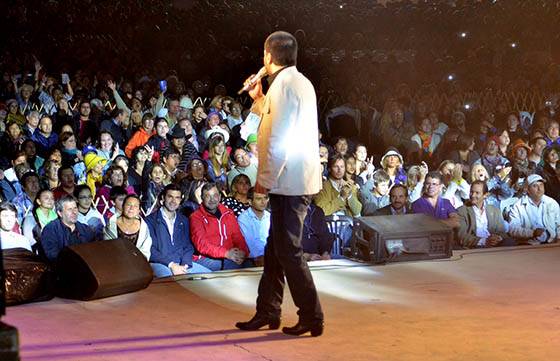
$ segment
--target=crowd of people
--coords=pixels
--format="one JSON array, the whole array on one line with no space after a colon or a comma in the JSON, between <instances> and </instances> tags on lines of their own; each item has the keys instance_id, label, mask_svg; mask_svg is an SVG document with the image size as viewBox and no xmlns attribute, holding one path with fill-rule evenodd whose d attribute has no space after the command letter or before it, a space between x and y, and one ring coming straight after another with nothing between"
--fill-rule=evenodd
<instances>
[{"instance_id":1,"label":"crowd of people","mask_svg":"<svg viewBox=\"0 0 560 361\"><path fill-rule=\"evenodd\" d=\"M107 79L105 87L88 88L65 73L59 79L46 71L37 59L32 83L12 76L10 97L3 99L0 185L3 204L1 219L2 248L24 247L54 262L64 246L103 239L125 238L134 243L151 264L157 277L262 265L264 249L270 225L267 196L254 191L258 162L256 135L259 117L228 94L215 94L208 107L194 100L188 89L181 94L181 82L147 80L135 84ZM459 104L449 115L420 101L414 102L402 97L389 97L382 112L372 116L374 140L386 149L382 154L372 153L357 134L349 138L332 134L321 142L319 154L323 167L323 188L314 198L305 221L303 244L306 260L330 260L335 235L329 233L326 222L332 215L363 216L427 213L455 227L457 245L464 248L557 242L560 230L560 180L557 170L560 127L550 107L542 106L542 111L523 117L526 112L486 113L477 122L469 121ZM332 123L355 122L351 115L360 111L345 104L326 113ZM159 86L159 91L146 94L143 90ZM389 249L393 252L406 252L406 247Z\"/></svg>"},{"instance_id":2,"label":"crowd of people","mask_svg":"<svg viewBox=\"0 0 560 361\"><path fill-rule=\"evenodd\" d=\"M0 234L3 248L25 248L54 263L62 247L96 240L122 238L132 241L151 264L156 277L262 265L270 221L267 196L254 191L258 162L256 131L260 120L245 97L233 97L230 88L248 75L246 69L258 69L259 48L260 35L245 31L227 33L219 42L211 30L199 38L194 28L187 45L170 46L187 23L178 21L201 11L200 4L168 14L173 6L163 1L140 10L119 1L112 5L91 5L81 34L93 32L95 19L123 11L125 21L138 15L167 29L166 56L152 64L137 53L145 47L157 48L156 35L135 28L87 39L89 46L69 28L66 43L52 40L52 58L38 52L20 57L16 44L2 56L3 77L0 83ZM310 206L304 226L303 247L307 261L332 258L334 237L327 228L327 220L334 215L365 216L427 213L454 227L457 247L467 248L556 242L560 237L560 179L557 169L560 148L560 126L556 116L559 98L554 92L554 82L560 75L551 59L556 49L542 55L543 44L533 38L548 30L546 20L537 24L533 32L518 33L513 41L505 31L506 21L475 17L461 22L463 28L448 24L466 14L508 12L507 22L520 16L505 2L471 5L455 2L432 8L429 3L353 3L336 5L320 4L304 9L300 16L313 16L322 6L329 9L294 33L301 43L301 69L313 79L319 94L323 187ZM49 2L21 13L21 4L12 6L10 20L30 44L29 22L43 11L57 17L58 2ZM296 20L285 16L275 2L269 2L262 28L291 27ZM325 48L321 48L324 23L341 24L350 12L355 24L343 31L356 31L347 42L341 26ZM227 11L240 14L244 7L217 1L202 21L225 19ZM93 68L90 59L101 42L111 42L117 55L102 59L103 68ZM379 28L390 18L403 19L384 33L359 25L374 18ZM417 22L417 29L400 40L394 38L420 12L428 16ZM521 3L534 16L548 17L551 10ZM448 35L434 32L430 18L452 29ZM169 58L180 59L181 69L169 70ZM432 48L420 47L419 36L430 38ZM388 248L388 252L406 252L406 244ZM213 52L223 55L214 62L206 62ZM128 47L144 38L145 42L134 51ZM246 47L232 48L240 38ZM493 28L495 35L478 41ZM69 2L74 9L83 6L82 2ZM230 86L220 85L210 73ZM251 18L252 10L238 19ZM348 70L362 69L348 77ZM74 11L65 21L73 22ZM201 49L192 53L184 49Z\"/></svg>"}]
</instances>

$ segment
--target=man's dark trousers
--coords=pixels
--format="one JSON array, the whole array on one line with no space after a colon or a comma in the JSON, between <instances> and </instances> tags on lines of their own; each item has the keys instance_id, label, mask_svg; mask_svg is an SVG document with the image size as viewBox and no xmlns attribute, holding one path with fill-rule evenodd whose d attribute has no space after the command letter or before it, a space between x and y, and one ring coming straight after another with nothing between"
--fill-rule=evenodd
<instances>
[{"instance_id":1,"label":"man's dark trousers","mask_svg":"<svg viewBox=\"0 0 560 361\"><path fill-rule=\"evenodd\" d=\"M323 314L311 273L303 256L301 241L304 221L311 198L310 196L290 196L274 194L270 194L271 216L271 226L265 249L264 262L264 271L259 284L257 303L257 314L274 317L280 317L284 286L286 278L295 304L298 308L299 321L305 324L312 323L323 320Z\"/></svg>"}]
</instances>

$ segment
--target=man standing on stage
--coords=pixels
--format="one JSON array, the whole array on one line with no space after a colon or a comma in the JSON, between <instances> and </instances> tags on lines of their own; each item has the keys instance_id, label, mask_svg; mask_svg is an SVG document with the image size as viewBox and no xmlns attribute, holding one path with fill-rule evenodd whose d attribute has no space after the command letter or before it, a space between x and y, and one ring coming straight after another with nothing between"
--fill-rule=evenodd
<instances>
[{"instance_id":1,"label":"man standing on stage","mask_svg":"<svg viewBox=\"0 0 560 361\"><path fill-rule=\"evenodd\" d=\"M243 330L256 330L267 325L271 329L279 328L285 276L295 304L298 308L299 322L293 327L283 327L282 332L292 335L300 335L310 332L313 337L323 333L323 315L313 279L303 255L301 241L304 220L312 195L320 191L322 184L319 154L316 96L312 83L296 69L297 43L296 38L286 32L279 31L271 34L266 40L264 46L264 62L270 86L265 97L259 80L248 92L254 100L252 112L262 115L257 139L259 162L255 192L269 195L271 210L271 227L265 250L263 274L260 281L255 315L249 322L238 322L235 326Z\"/></svg>"}]
</instances>

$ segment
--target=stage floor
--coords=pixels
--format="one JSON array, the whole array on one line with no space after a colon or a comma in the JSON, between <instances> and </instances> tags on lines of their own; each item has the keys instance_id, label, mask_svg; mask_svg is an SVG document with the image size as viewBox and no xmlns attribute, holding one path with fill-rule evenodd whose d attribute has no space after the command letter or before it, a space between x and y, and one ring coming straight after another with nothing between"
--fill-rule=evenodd
<instances>
[{"instance_id":1,"label":"stage floor","mask_svg":"<svg viewBox=\"0 0 560 361\"><path fill-rule=\"evenodd\" d=\"M3 321L19 328L22 360L205 360L369 360L460 360L471 361L558 360L560 356L560 246L544 246L456 252L451 260L414 262L374 266L343 260L312 263L312 270L326 317L324 335L318 338L286 336L279 331L242 332L234 329L234 322L252 318L260 270L256 269L232 273L214 273L201 280L164 280L152 283L147 289L136 293L87 302L58 299L47 302L10 307ZM298 319L287 289L282 324L292 326Z\"/></svg>"}]
</instances>

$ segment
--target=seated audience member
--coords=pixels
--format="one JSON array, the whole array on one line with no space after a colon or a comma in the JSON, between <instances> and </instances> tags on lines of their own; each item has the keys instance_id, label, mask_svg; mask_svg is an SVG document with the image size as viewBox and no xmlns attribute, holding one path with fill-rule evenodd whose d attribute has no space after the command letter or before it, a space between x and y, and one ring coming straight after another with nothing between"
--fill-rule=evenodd
<instances>
[{"instance_id":1,"label":"seated audience member","mask_svg":"<svg viewBox=\"0 0 560 361\"><path fill-rule=\"evenodd\" d=\"M560 145L560 123L556 120L552 119L548 119L547 122L544 137L547 143L547 146L552 147L558 148Z\"/></svg>"},{"instance_id":2,"label":"seated audience member","mask_svg":"<svg viewBox=\"0 0 560 361\"><path fill-rule=\"evenodd\" d=\"M349 155L345 156L345 174L344 179L351 184L355 184L359 189L361 187L360 186L358 182L358 178L356 166L356 158L352 155Z\"/></svg>"},{"instance_id":3,"label":"seated audience member","mask_svg":"<svg viewBox=\"0 0 560 361\"><path fill-rule=\"evenodd\" d=\"M127 174L128 180L128 184L133 187L135 194L140 195L142 194L143 187L147 177L148 177L148 172L152 166L150 159L152 155L146 147L138 147L133 150L132 155L132 164L129 168Z\"/></svg>"},{"instance_id":4,"label":"seated audience member","mask_svg":"<svg viewBox=\"0 0 560 361\"><path fill-rule=\"evenodd\" d=\"M20 182L23 188L23 192L19 194L13 199L12 203L17 208L18 223L22 224L25 216L32 210L33 204L37 195L40 190L40 179L37 173L33 171L29 171L20 178Z\"/></svg>"},{"instance_id":5,"label":"seated audience member","mask_svg":"<svg viewBox=\"0 0 560 361\"><path fill-rule=\"evenodd\" d=\"M224 198L221 203L233 211L237 218L242 212L250 207L250 200L248 194L248 192L251 187L250 181L249 177L244 174L238 174L232 181L230 196Z\"/></svg>"},{"instance_id":6,"label":"seated audience member","mask_svg":"<svg viewBox=\"0 0 560 361\"><path fill-rule=\"evenodd\" d=\"M543 152L543 164L542 168L539 168L539 174L542 176L546 183L546 194L557 201L560 200L560 166L558 150L552 147L546 147Z\"/></svg>"},{"instance_id":7,"label":"seated audience member","mask_svg":"<svg viewBox=\"0 0 560 361\"><path fill-rule=\"evenodd\" d=\"M544 149L546 148L546 140L542 137L534 137L529 143L531 150L528 155L528 159L531 164L535 169L542 165L543 157L542 159Z\"/></svg>"},{"instance_id":8,"label":"seated audience member","mask_svg":"<svg viewBox=\"0 0 560 361\"><path fill-rule=\"evenodd\" d=\"M520 243L526 243L533 244L557 242L560 237L560 208L558 203L552 198L544 194L545 192L545 185L544 180L540 175L532 174L527 177L527 194L522 197L514 204L510 211L509 233Z\"/></svg>"},{"instance_id":9,"label":"seated audience member","mask_svg":"<svg viewBox=\"0 0 560 361\"><path fill-rule=\"evenodd\" d=\"M257 138L257 134L253 133L247 137L247 139L245 145L245 149L248 153L251 163L258 167L258 155Z\"/></svg>"},{"instance_id":10,"label":"seated audience member","mask_svg":"<svg viewBox=\"0 0 560 361\"><path fill-rule=\"evenodd\" d=\"M51 149L55 147L58 141L58 134L54 133L52 127L52 120L48 115L43 115L40 120L37 131L35 131L31 139L34 141L37 147L37 154L42 157L46 159Z\"/></svg>"},{"instance_id":11,"label":"seated audience member","mask_svg":"<svg viewBox=\"0 0 560 361\"><path fill-rule=\"evenodd\" d=\"M125 149L125 154L130 158L132 157L132 153L136 148L145 146L150 138L155 134L154 127L154 116L150 113L145 113L142 118L142 125L131 138L128 143Z\"/></svg>"},{"instance_id":12,"label":"seated audience member","mask_svg":"<svg viewBox=\"0 0 560 361\"><path fill-rule=\"evenodd\" d=\"M369 179L364 186L359 191L359 198L362 205L362 210L361 214L364 216L369 216L374 214L379 209L384 207L389 204L389 185L390 179L388 174L382 169L375 171L370 181Z\"/></svg>"},{"instance_id":13,"label":"seated audience member","mask_svg":"<svg viewBox=\"0 0 560 361\"><path fill-rule=\"evenodd\" d=\"M379 209L373 214L374 216L391 215L399 215L411 213L410 206L408 199L408 191L407 186L400 184L394 186L390 189L389 194L390 204Z\"/></svg>"},{"instance_id":14,"label":"seated audience member","mask_svg":"<svg viewBox=\"0 0 560 361\"><path fill-rule=\"evenodd\" d=\"M41 188L52 190L59 186L58 171L59 167L60 169L60 165L58 162L51 160L46 160L42 168L39 172L39 174L42 174L41 179Z\"/></svg>"},{"instance_id":15,"label":"seated audience member","mask_svg":"<svg viewBox=\"0 0 560 361\"><path fill-rule=\"evenodd\" d=\"M221 197L218 187L215 183L207 183L202 188L202 205L190 216L191 234L191 238L197 252L194 261L213 271L228 269L235 269L243 267L246 259L249 253L246 243L234 213L224 205L220 204Z\"/></svg>"},{"instance_id":16,"label":"seated audience member","mask_svg":"<svg viewBox=\"0 0 560 361\"><path fill-rule=\"evenodd\" d=\"M349 147L347 139L343 137L337 137L334 142L333 144L333 148L335 155L340 155L344 157L346 156L349 150Z\"/></svg>"},{"instance_id":17,"label":"seated audience member","mask_svg":"<svg viewBox=\"0 0 560 361\"><path fill-rule=\"evenodd\" d=\"M117 238L129 241L137 247L148 260L150 259L150 252L152 241L146 222L140 217L140 200L138 196L134 195L128 195L123 199L122 212L118 217L112 217L105 228L103 238L106 240L117 239Z\"/></svg>"},{"instance_id":18,"label":"seated audience member","mask_svg":"<svg viewBox=\"0 0 560 361\"><path fill-rule=\"evenodd\" d=\"M327 179L328 175L328 170L327 166L329 157L329 150L327 146L325 145L321 145L320 144L319 149L320 160L322 168L322 174L323 180Z\"/></svg>"},{"instance_id":19,"label":"seated audience member","mask_svg":"<svg viewBox=\"0 0 560 361\"><path fill-rule=\"evenodd\" d=\"M266 208L268 204L268 195L254 192L254 188L249 188L248 197L250 207L241 213L238 217L238 221L249 250L248 258L252 259L256 266L264 266L264 250L268 237L270 226L270 213Z\"/></svg>"},{"instance_id":20,"label":"seated audience member","mask_svg":"<svg viewBox=\"0 0 560 361\"><path fill-rule=\"evenodd\" d=\"M211 271L193 261L194 248L189 235L189 219L177 211L180 207L183 196L180 188L173 184L169 184L163 190L160 196L160 208L148 216L146 220L152 240L150 264L154 272L154 277L165 277L190 273L202 273Z\"/></svg>"},{"instance_id":21,"label":"seated audience member","mask_svg":"<svg viewBox=\"0 0 560 361\"><path fill-rule=\"evenodd\" d=\"M33 208L24 219L22 226L24 236L28 239L32 246L39 242L42 231L46 225L57 218L57 214L55 210L55 203L53 193L49 190L44 189L38 192L37 196L34 201Z\"/></svg>"},{"instance_id":22,"label":"seated audience member","mask_svg":"<svg viewBox=\"0 0 560 361\"><path fill-rule=\"evenodd\" d=\"M450 227L458 227L458 217L455 209L452 205L449 200L442 197L441 194L443 186L441 173L437 171L431 171L426 175L426 179L424 183L424 189L422 197L412 203L412 208L413 213L421 213L429 215L435 218L446 222Z\"/></svg>"},{"instance_id":23,"label":"seated audience member","mask_svg":"<svg viewBox=\"0 0 560 361\"><path fill-rule=\"evenodd\" d=\"M104 168L107 160L99 156L94 152L88 152L84 157L84 162L86 166L87 171L86 176L86 183L90 189L93 196L95 196L98 188L102 186Z\"/></svg>"},{"instance_id":24,"label":"seated audience member","mask_svg":"<svg viewBox=\"0 0 560 361\"><path fill-rule=\"evenodd\" d=\"M72 166L66 166L62 165L58 170L58 178L61 184L53 190L53 193L56 201L67 195L72 196L76 185L74 173Z\"/></svg>"},{"instance_id":25,"label":"seated audience member","mask_svg":"<svg viewBox=\"0 0 560 361\"><path fill-rule=\"evenodd\" d=\"M473 164L482 164L486 169L490 177L494 177L495 173L499 171L510 163L508 159L503 156L499 154L500 149L498 143L499 145L499 138L496 136L492 136L494 137L489 138L480 159Z\"/></svg>"},{"instance_id":26,"label":"seated audience member","mask_svg":"<svg viewBox=\"0 0 560 361\"><path fill-rule=\"evenodd\" d=\"M56 210L59 218L46 225L41 235L41 245L47 259L52 262L56 260L60 251L66 246L91 242L96 240L95 232L91 230L88 226L78 222L78 208L76 200L71 196L64 196L56 202Z\"/></svg>"},{"instance_id":27,"label":"seated audience member","mask_svg":"<svg viewBox=\"0 0 560 361\"><path fill-rule=\"evenodd\" d=\"M503 168L493 177L490 179L485 167L479 164L475 164L472 168L470 177L471 183L477 180L486 182L489 192L485 199L485 204L488 204L500 209L501 202L510 198L514 195L514 191L510 184L509 174L512 168L508 167Z\"/></svg>"},{"instance_id":28,"label":"seated audience member","mask_svg":"<svg viewBox=\"0 0 560 361\"><path fill-rule=\"evenodd\" d=\"M331 233L328 228L323 210L319 207L312 203L310 203L304 223L302 237L302 248L304 253L303 256L307 261L326 260L331 259L330 255L333 245L335 239L335 235Z\"/></svg>"},{"instance_id":29,"label":"seated audience member","mask_svg":"<svg viewBox=\"0 0 560 361\"><path fill-rule=\"evenodd\" d=\"M0 241L2 249L24 248L31 252L31 243L28 238L14 231L13 230L17 223L17 216L16 218L17 210L13 205L7 202L2 202L0 205Z\"/></svg>"},{"instance_id":30,"label":"seated audience member","mask_svg":"<svg viewBox=\"0 0 560 361\"><path fill-rule=\"evenodd\" d=\"M432 127L432 123L430 119L426 117L417 122L416 127L417 133L412 136L411 140L417 143L421 153L420 159L425 160L431 159L434 152L438 146L441 141L441 136L433 131Z\"/></svg>"},{"instance_id":31,"label":"seated audience member","mask_svg":"<svg viewBox=\"0 0 560 361\"><path fill-rule=\"evenodd\" d=\"M425 178L429 170L427 164L423 161L421 165L414 165L410 167L407 173L407 180L406 184L409 204L415 201L421 197L424 185Z\"/></svg>"},{"instance_id":32,"label":"seated audience member","mask_svg":"<svg viewBox=\"0 0 560 361\"><path fill-rule=\"evenodd\" d=\"M24 173L30 170L25 154L22 152L16 152L11 159L11 163L12 167L10 167L4 170L0 179L0 187L5 200L11 201L19 194L23 192L19 179L18 172L16 172L16 168L23 168L25 169Z\"/></svg>"},{"instance_id":33,"label":"seated audience member","mask_svg":"<svg viewBox=\"0 0 560 361\"><path fill-rule=\"evenodd\" d=\"M226 149L226 145L224 140L221 135L216 135L209 139L208 154L208 158L206 161L208 165L208 175L210 179L218 184L221 190L225 189L227 185L227 174L230 169L229 160L229 155Z\"/></svg>"},{"instance_id":34,"label":"seated audience member","mask_svg":"<svg viewBox=\"0 0 560 361\"><path fill-rule=\"evenodd\" d=\"M463 248L488 247L494 247L500 245L504 239L506 230L505 226L505 222L499 208L486 204L485 200L489 196L487 182L480 180L476 180L471 184L469 201L467 202L457 210L459 217L458 242Z\"/></svg>"},{"instance_id":35,"label":"seated audience member","mask_svg":"<svg viewBox=\"0 0 560 361\"><path fill-rule=\"evenodd\" d=\"M169 126L167 121L165 118L157 117L154 122L155 133L148 139L147 144L149 148L154 150L154 155L153 162L160 162L160 157L163 152L170 147L170 141L166 138L169 131Z\"/></svg>"},{"instance_id":36,"label":"seated audience member","mask_svg":"<svg viewBox=\"0 0 560 361\"><path fill-rule=\"evenodd\" d=\"M180 161L180 153L175 149L171 147L163 152L161 159L161 164L163 169L166 174L166 177L169 181L169 183L173 183L178 182L185 176L184 172L178 169L178 165Z\"/></svg>"},{"instance_id":37,"label":"seated audience member","mask_svg":"<svg viewBox=\"0 0 560 361\"><path fill-rule=\"evenodd\" d=\"M110 192L112 188L117 186L121 186L125 188L128 194L134 194L134 187L128 185L128 179L127 172L122 167L114 163L111 165L103 177L103 183L101 187L99 187L95 193L95 197L97 204L97 210L102 214L105 208L113 206L110 200Z\"/></svg>"},{"instance_id":38,"label":"seated audience member","mask_svg":"<svg viewBox=\"0 0 560 361\"><path fill-rule=\"evenodd\" d=\"M119 216L122 212L122 204L125 198L128 194L125 188L120 186L116 186L111 188L109 199L112 205L110 208L106 207L102 213L104 217L106 225L110 219L115 216Z\"/></svg>"},{"instance_id":39,"label":"seated audience member","mask_svg":"<svg viewBox=\"0 0 560 361\"><path fill-rule=\"evenodd\" d=\"M240 174L244 174L249 177L250 181L250 187L254 186L256 182L257 169L256 165L251 163L249 155L247 151L242 148L237 148L233 153L233 165L227 176L228 187L231 189L233 180L236 176Z\"/></svg>"},{"instance_id":40,"label":"seated audience member","mask_svg":"<svg viewBox=\"0 0 560 361\"><path fill-rule=\"evenodd\" d=\"M463 200L469 199L470 185L463 177L462 165L459 163L454 163L451 161L447 160L442 163L438 169L442 176L444 188L443 189L443 198L448 199L455 209L463 205Z\"/></svg>"},{"instance_id":41,"label":"seated audience member","mask_svg":"<svg viewBox=\"0 0 560 361\"><path fill-rule=\"evenodd\" d=\"M187 163L187 176L180 182L180 186L182 193L184 196L182 207L182 213L187 217L199 207L202 202L201 195L201 190L202 186L210 181L207 174L207 163L202 161L201 159L196 158Z\"/></svg>"},{"instance_id":42,"label":"seated audience member","mask_svg":"<svg viewBox=\"0 0 560 361\"><path fill-rule=\"evenodd\" d=\"M147 180L147 184L144 185L144 190L142 196L142 206L145 214L150 214L155 206L158 197L160 193L167 184L170 184L170 181L162 165L156 163L152 165L151 169L149 171L149 176Z\"/></svg>"},{"instance_id":43,"label":"seated audience member","mask_svg":"<svg viewBox=\"0 0 560 361\"><path fill-rule=\"evenodd\" d=\"M328 179L324 181L322 190L315 196L314 201L316 205L320 207L327 216L334 214L354 216L358 216L361 212L362 206L358 199L357 186L344 180L345 170L345 160L341 155L335 154L329 161L328 165L329 173Z\"/></svg>"},{"instance_id":44,"label":"seated audience member","mask_svg":"<svg viewBox=\"0 0 560 361\"><path fill-rule=\"evenodd\" d=\"M102 238L105 225L105 221L103 217L95 207L93 207L93 197L90 189L88 185L83 184L75 187L74 197L76 198L78 206L78 222L88 225L96 234L97 238Z\"/></svg>"},{"instance_id":45,"label":"seated audience member","mask_svg":"<svg viewBox=\"0 0 560 361\"><path fill-rule=\"evenodd\" d=\"M367 155L368 155L366 146L364 144L358 143L354 155L356 162L356 166L357 182L358 186L362 187L373 174L375 168L373 164L373 156L368 158ZM327 151L326 156L324 159L326 163L328 159L328 148L325 147L326 151ZM323 160L323 155L321 154L322 146L320 146L321 163Z\"/></svg>"},{"instance_id":46,"label":"seated audience member","mask_svg":"<svg viewBox=\"0 0 560 361\"><path fill-rule=\"evenodd\" d=\"M454 163L458 163L462 165L462 169L463 173L462 177L466 179L469 177L472 167L476 161L480 159L480 155L478 153L475 149L475 141L474 136L470 133L464 133L459 136L456 144L454 149L447 155L447 159L451 160Z\"/></svg>"},{"instance_id":47,"label":"seated audience member","mask_svg":"<svg viewBox=\"0 0 560 361\"><path fill-rule=\"evenodd\" d=\"M404 164L402 155L394 148L389 148L389 150L382 156L381 161L381 165L383 169L389 175L390 179L389 186L391 186L394 184L406 184L406 172L403 166Z\"/></svg>"}]
</instances>

